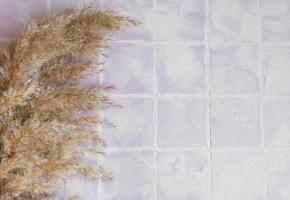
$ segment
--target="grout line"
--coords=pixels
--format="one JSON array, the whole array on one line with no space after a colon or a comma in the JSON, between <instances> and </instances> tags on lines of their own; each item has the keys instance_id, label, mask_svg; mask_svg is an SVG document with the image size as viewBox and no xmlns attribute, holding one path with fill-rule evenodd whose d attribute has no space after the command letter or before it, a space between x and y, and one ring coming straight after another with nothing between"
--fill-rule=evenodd
<instances>
[{"instance_id":1,"label":"grout line","mask_svg":"<svg viewBox=\"0 0 290 200\"><path fill-rule=\"evenodd\" d=\"M111 43L131 44L144 45L156 44L161 45L173 45L192 46L204 46L206 45L205 42L191 41L187 42L179 41L171 40L173 41L154 41L134 40L125 40L113 39L112 38ZM209 40L207 44L209 47L218 48L234 46L252 46L257 45L257 42L225 42L221 43L209 42ZM281 46L290 47L290 42L271 42L261 41L260 43L264 46Z\"/></svg>"},{"instance_id":2,"label":"grout line","mask_svg":"<svg viewBox=\"0 0 290 200\"><path fill-rule=\"evenodd\" d=\"M290 151L290 146L286 147L267 147L257 146L249 147L251 146L245 147L213 147L209 148L209 146L171 146L167 147L159 147L157 148L157 152L170 152L191 151L199 151L206 150L214 152L247 152L260 151L264 149L268 151ZM150 151L154 152L155 148L151 146L145 146L141 147L107 147L105 154L106 153L111 153L130 152Z\"/></svg>"},{"instance_id":3,"label":"grout line","mask_svg":"<svg viewBox=\"0 0 290 200\"><path fill-rule=\"evenodd\" d=\"M264 126L263 113L263 94L264 92L263 73L262 56L261 38L261 10L260 6L261 4L261 0L258 1L259 7L259 28L258 45L258 58L259 76L259 90L260 108L260 123L261 139L261 144L264 148L265 144L265 140L263 126Z\"/></svg>"},{"instance_id":4,"label":"grout line","mask_svg":"<svg viewBox=\"0 0 290 200\"><path fill-rule=\"evenodd\" d=\"M46 9L47 14L51 14L52 13L52 9L51 0L47 0L46 2L47 10Z\"/></svg>"},{"instance_id":5,"label":"grout line","mask_svg":"<svg viewBox=\"0 0 290 200\"><path fill-rule=\"evenodd\" d=\"M216 95L210 94L210 96L206 95L185 94L172 93L168 93L166 94L157 94L158 99L176 98L177 99L208 99L206 98L213 99L227 98L242 99L261 98L265 100L268 99L290 99L290 95L269 95L265 94L261 95L262 94L242 95L231 95L233 94L225 95ZM105 93L105 95L115 98L154 98L154 94L146 93Z\"/></svg>"},{"instance_id":6,"label":"grout line","mask_svg":"<svg viewBox=\"0 0 290 200\"><path fill-rule=\"evenodd\" d=\"M158 76L158 69L157 71L158 65L158 55L156 38L156 34L157 33L153 32L153 45L154 57L153 76L153 82L154 80L153 87L153 101L154 99L153 106L153 115L154 125L153 129L154 135L154 143L153 162L154 171L153 174L153 184L154 200L158 200L158 85L159 81ZM157 6L157 0L153 0L153 12L156 12Z\"/></svg>"},{"instance_id":7,"label":"grout line","mask_svg":"<svg viewBox=\"0 0 290 200\"><path fill-rule=\"evenodd\" d=\"M153 41L133 40L115 40L113 39L109 42L112 44L127 44L146 45L154 45L152 44L159 45L172 45L191 46L203 46L207 45L203 42L189 42L171 41ZM225 42L227 43L208 43L208 46L214 48L220 48L234 46L253 46L258 44L253 42L251 43L229 43ZM260 41L261 45L267 47L281 47L279 46L285 47L289 47L290 49L290 42L266 42ZM8 41L16 39L13 37L0 37L0 41ZM51 11L51 0L47 0L48 12L49 15Z\"/></svg>"},{"instance_id":8,"label":"grout line","mask_svg":"<svg viewBox=\"0 0 290 200\"><path fill-rule=\"evenodd\" d=\"M258 64L260 72L259 84L260 86L260 119L259 123L260 122L259 126L260 126L261 139L261 143L263 155L263 164L265 176L264 185L265 189L264 193L266 200L270 198L268 198L267 187L267 171L265 142L265 130L264 111L264 95L263 97L264 91L264 72L262 60L263 53L262 50L262 44L263 46L262 39L262 9L261 0L258 0L258 17L259 21L258 42Z\"/></svg>"},{"instance_id":9,"label":"grout line","mask_svg":"<svg viewBox=\"0 0 290 200\"><path fill-rule=\"evenodd\" d=\"M153 39L153 40L146 41L142 40L133 40L127 39L129 40L121 40L112 38L111 43L131 44L144 45L156 44L161 45L173 45L192 46L203 46L207 45L210 47L216 48L221 47L240 46L252 46L257 45L257 42L221 42L223 43L212 42L208 41L206 45L206 42L192 41L187 42L175 40L163 41L162 40L158 41ZM290 46L290 42L274 42L260 41L260 43L264 46L283 46L288 47Z\"/></svg>"},{"instance_id":10,"label":"grout line","mask_svg":"<svg viewBox=\"0 0 290 200\"><path fill-rule=\"evenodd\" d=\"M157 71L157 58L158 58L156 46L154 46L154 55L155 59L154 70L154 86L153 105L153 117L154 123L153 127L154 137L154 155L153 153L154 159L154 188L155 200L158 200L157 190L158 178L158 169L157 165L158 161L158 153L157 155L158 147L158 106L158 95L157 86L158 82Z\"/></svg>"},{"instance_id":11,"label":"grout line","mask_svg":"<svg viewBox=\"0 0 290 200\"><path fill-rule=\"evenodd\" d=\"M205 74L206 98L207 103L206 114L206 122L208 142L209 158L209 179L210 199L213 199L213 186L212 163L212 141L210 123L210 100L211 96L210 89L210 59L209 40L208 36L209 37L208 33L209 27L209 4L209 0L205 0L205 24L204 28L205 36L205 52L204 56L205 62Z\"/></svg>"},{"instance_id":12,"label":"grout line","mask_svg":"<svg viewBox=\"0 0 290 200\"><path fill-rule=\"evenodd\" d=\"M117 40L119 39L114 40L114 38L109 42L112 44L127 44L146 45L173 45L192 46L206 46L205 42L191 42L171 41L154 41L134 40ZM208 45L209 47L218 48L234 46L252 46L257 45L257 42L245 43L241 42L233 43L235 42L228 43L230 42L220 43L211 43L209 41L207 45ZM262 41L259 43L263 46L268 47L266 46L273 47L279 47L281 46L290 48L290 42L268 42ZM13 40L16 38L14 37L0 37L0 41L8 41ZM49 15L51 11L51 0L47 0L47 4L48 8L47 11Z\"/></svg>"}]
</instances>

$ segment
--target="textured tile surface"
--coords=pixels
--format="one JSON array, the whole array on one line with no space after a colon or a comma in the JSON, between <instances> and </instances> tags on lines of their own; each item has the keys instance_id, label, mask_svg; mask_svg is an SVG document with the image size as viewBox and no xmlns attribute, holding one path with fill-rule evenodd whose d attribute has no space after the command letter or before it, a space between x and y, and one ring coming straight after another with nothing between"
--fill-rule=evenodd
<instances>
[{"instance_id":1,"label":"textured tile surface","mask_svg":"<svg viewBox=\"0 0 290 200\"><path fill-rule=\"evenodd\" d=\"M102 195L104 200L136 200L134 199L142 200L146 200L153 199L154 196L153 191L153 152L134 152L118 153L106 156L105 160L106 166L114 171L118 175L115 180L113 184L109 182L105 182L103 185L103 193Z\"/></svg>"},{"instance_id":2,"label":"textured tile surface","mask_svg":"<svg viewBox=\"0 0 290 200\"><path fill-rule=\"evenodd\" d=\"M104 81L116 85L117 93L152 93L153 89L153 49L152 45L129 44L114 44L109 49L106 54L110 55L110 58L104 60L106 69L104 73Z\"/></svg>"},{"instance_id":3,"label":"textured tile surface","mask_svg":"<svg viewBox=\"0 0 290 200\"><path fill-rule=\"evenodd\" d=\"M204 51L204 46L190 47L179 45L161 45L158 49L159 85L159 93L171 93L194 94L205 94L205 74Z\"/></svg>"},{"instance_id":4,"label":"textured tile surface","mask_svg":"<svg viewBox=\"0 0 290 200\"><path fill-rule=\"evenodd\" d=\"M245 200L249 199L258 200L262 200L266 199L265 192L265 171L263 168L264 163L262 154L258 152L214 152L213 154L212 167L213 171L212 172L213 180L212 178L213 190L213 194L214 200Z\"/></svg>"},{"instance_id":5,"label":"textured tile surface","mask_svg":"<svg viewBox=\"0 0 290 200\"><path fill-rule=\"evenodd\" d=\"M290 51L290 47L272 46L267 46L264 48L262 62L263 66L264 88L264 93L266 94L279 95L290 95L290 78L289 80L290 72L290 67L289 69L290 61L289 57Z\"/></svg>"},{"instance_id":6,"label":"textured tile surface","mask_svg":"<svg viewBox=\"0 0 290 200\"><path fill-rule=\"evenodd\" d=\"M113 99L124 107L121 109L111 109L102 114L118 127L114 129L101 128L102 132L109 145L108 152L100 161L117 175L114 182L92 182L79 177L72 178L73 182L67 186L66 192L76 192L85 200L290 200L290 194L290 133L290 4L290 0L0 0L0 49L6 48L9 38L14 38L29 20L67 8L78 7L87 2L99 9L114 9L141 20L143 24L114 37L110 48L105 53L109 58L103 58L105 71L101 74L97 74L82 82L88 87L100 81L116 85L117 91L113 94Z\"/></svg>"},{"instance_id":7,"label":"textured tile surface","mask_svg":"<svg viewBox=\"0 0 290 200\"><path fill-rule=\"evenodd\" d=\"M228 47L210 48L210 88L212 94L259 94L259 69L257 57L258 55L257 50L257 46L232 46Z\"/></svg>"},{"instance_id":8,"label":"textured tile surface","mask_svg":"<svg viewBox=\"0 0 290 200\"><path fill-rule=\"evenodd\" d=\"M210 179L209 160L209 156L208 152L204 151L195 151L193 152L163 152L158 154L158 180L159 178L158 187L158 199L163 200L193 200L197 199L204 200L209 199L210 185L209 186Z\"/></svg>"},{"instance_id":9,"label":"textured tile surface","mask_svg":"<svg viewBox=\"0 0 290 200\"><path fill-rule=\"evenodd\" d=\"M205 100L193 99L160 99L158 102L158 139L160 147L181 146L189 147L196 146L207 146L206 117L206 104Z\"/></svg>"},{"instance_id":10,"label":"textured tile surface","mask_svg":"<svg viewBox=\"0 0 290 200\"><path fill-rule=\"evenodd\" d=\"M290 1L288 0L261 0L262 20L262 33L263 39L264 41L275 42L290 41L290 29L289 25L290 9L289 10L290 5Z\"/></svg>"},{"instance_id":11,"label":"textured tile surface","mask_svg":"<svg viewBox=\"0 0 290 200\"><path fill-rule=\"evenodd\" d=\"M152 147L154 142L153 123L153 114L152 116L153 108L153 103L152 99L128 98L123 98L121 99L114 99L118 104L122 105L123 109L118 109L114 108L107 111L104 115L105 118L116 125L116 128L104 128L104 138L108 141L110 146L121 147Z\"/></svg>"},{"instance_id":12,"label":"textured tile surface","mask_svg":"<svg viewBox=\"0 0 290 200\"><path fill-rule=\"evenodd\" d=\"M211 101L211 106L210 121L212 140L212 145L216 147L244 147L259 146L261 140L261 136L259 126L259 100L255 99L216 99Z\"/></svg>"},{"instance_id":13,"label":"textured tile surface","mask_svg":"<svg viewBox=\"0 0 290 200\"><path fill-rule=\"evenodd\" d=\"M19 34L20 31L22 30L24 26L29 20L37 18L37 17L46 16L47 12L47 6L46 1L30 0L20 1L22 0L12 0L14 1L6 0L1 0L0 3L0 37L5 37L9 38L14 37Z\"/></svg>"},{"instance_id":14,"label":"textured tile surface","mask_svg":"<svg viewBox=\"0 0 290 200\"><path fill-rule=\"evenodd\" d=\"M290 146L290 136L289 132L290 126L290 99L272 99L274 98L265 100L264 106L265 106L264 112L265 128L265 144L268 146L273 147Z\"/></svg>"},{"instance_id":15,"label":"textured tile surface","mask_svg":"<svg viewBox=\"0 0 290 200\"><path fill-rule=\"evenodd\" d=\"M210 13L209 24L209 37L210 41L215 43L232 42L252 42L258 39L259 22L258 13L258 0L230 0L232 1L224 0L209 0L210 4L209 13Z\"/></svg>"},{"instance_id":16,"label":"textured tile surface","mask_svg":"<svg viewBox=\"0 0 290 200\"><path fill-rule=\"evenodd\" d=\"M286 200L290 198L290 192L289 188L290 182L290 173L289 169L290 165L290 151L288 150L282 150L274 151L267 151L268 155L266 160L268 177L267 182L267 192L269 200Z\"/></svg>"},{"instance_id":17,"label":"textured tile surface","mask_svg":"<svg viewBox=\"0 0 290 200\"><path fill-rule=\"evenodd\" d=\"M190 42L197 41L201 42L204 41L205 12L205 5L204 1L200 0L156 0L156 10L154 16L154 22L153 27L156 34L157 40L162 41L183 41Z\"/></svg>"}]
</instances>

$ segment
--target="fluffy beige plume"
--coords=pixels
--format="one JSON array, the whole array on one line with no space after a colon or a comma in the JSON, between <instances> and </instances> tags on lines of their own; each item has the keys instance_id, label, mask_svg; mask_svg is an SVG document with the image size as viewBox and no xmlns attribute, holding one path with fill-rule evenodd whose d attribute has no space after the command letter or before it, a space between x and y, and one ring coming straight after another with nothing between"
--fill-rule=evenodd
<instances>
[{"instance_id":1,"label":"fluffy beige plume","mask_svg":"<svg viewBox=\"0 0 290 200\"><path fill-rule=\"evenodd\" d=\"M83 158L86 152L98 154L103 153L94 147L105 147L105 142L98 133L92 129L92 125L109 124L103 119L90 111L100 110L114 105L108 97L103 92L112 89L112 86L100 85L88 89L81 86L80 82L94 70L98 64L95 60L88 61L88 55L99 55L106 46L110 36L125 29L129 25L136 25L140 23L129 17L123 16L113 11L97 11L88 7L77 9L69 9L53 16L41 19L28 25L25 31L14 41L10 45L8 50L0 56L0 200L32 200L61 199L56 195L60 190L59 184L66 181L67 174L81 174L93 178L112 179L111 174L100 166L91 166L85 163ZM77 197L70 197L71 200Z\"/></svg>"}]
</instances>

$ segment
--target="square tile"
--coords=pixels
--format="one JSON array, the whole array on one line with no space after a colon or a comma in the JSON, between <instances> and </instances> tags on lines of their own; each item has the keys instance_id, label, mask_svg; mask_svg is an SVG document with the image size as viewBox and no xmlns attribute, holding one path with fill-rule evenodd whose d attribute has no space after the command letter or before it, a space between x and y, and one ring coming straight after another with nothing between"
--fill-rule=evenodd
<instances>
[{"instance_id":1,"label":"square tile","mask_svg":"<svg viewBox=\"0 0 290 200\"><path fill-rule=\"evenodd\" d=\"M201 0L157 0L156 5L156 12L154 18L155 22L153 27L156 33L157 40L162 41L179 41L190 42L194 41L203 42L204 40L205 13L205 1Z\"/></svg>"},{"instance_id":2,"label":"square tile","mask_svg":"<svg viewBox=\"0 0 290 200\"><path fill-rule=\"evenodd\" d=\"M151 0L121 0L123 1L117 0L105 0L103 3L104 9L112 9L120 11L123 14L133 17L138 20L139 20L143 23L142 24L136 27L130 27L129 30L123 33L118 34L117 40L135 40L152 41L153 37L152 27L153 19L153 1Z\"/></svg>"},{"instance_id":3,"label":"square tile","mask_svg":"<svg viewBox=\"0 0 290 200\"><path fill-rule=\"evenodd\" d=\"M191 47L193 46L171 45L160 45L158 48L158 58L159 92L162 93L172 93L201 94L205 94L205 74L204 51L204 46L199 46Z\"/></svg>"},{"instance_id":4,"label":"square tile","mask_svg":"<svg viewBox=\"0 0 290 200\"><path fill-rule=\"evenodd\" d=\"M51 0L51 10L53 13L61 11L68 8L76 8L80 6L82 2L80 1L82 0L60 0L62 1L58 0Z\"/></svg>"},{"instance_id":5,"label":"square tile","mask_svg":"<svg viewBox=\"0 0 290 200\"><path fill-rule=\"evenodd\" d=\"M257 58L258 56L257 52L258 52L257 46L231 46L229 47L219 47L210 49L210 92L213 94L259 94L259 67Z\"/></svg>"},{"instance_id":6,"label":"square tile","mask_svg":"<svg viewBox=\"0 0 290 200\"><path fill-rule=\"evenodd\" d=\"M153 49L152 45L147 44L147 45L115 43L107 50L106 54L109 58L105 59L104 82L115 85L118 93L152 93L153 89Z\"/></svg>"},{"instance_id":7,"label":"square tile","mask_svg":"<svg viewBox=\"0 0 290 200\"><path fill-rule=\"evenodd\" d=\"M266 99L268 100L264 100L264 105L265 137L265 145L273 147L290 146L290 136L289 132L290 128L290 99Z\"/></svg>"},{"instance_id":8,"label":"square tile","mask_svg":"<svg viewBox=\"0 0 290 200\"><path fill-rule=\"evenodd\" d=\"M289 23L290 11L289 6L290 8L290 1L288 0L261 0L262 18L262 38L264 41L273 42L281 42L285 41L289 42L290 40L290 28Z\"/></svg>"},{"instance_id":9,"label":"square tile","mask_svg":"<svg viewBox=\"0 0 290 200\"><path fill-rule=\"evenodd\" d=\"M289 190L290 182L290 153L289 149L288 151L276 150L278 151L268 151L266 165L268 166L266 167L267 173L267 189L268 199L271 200L289 200L290 198L290 188Z\"/></svg>"},{"instance_id":10,"label":"square tile","mask_svg":"<svg viewBox=\"0 0 290 200\"><path fill-rule=\"evenodd\" d=\"M102 5L103 3L102 1L104 0L79 0L81 1L81 5L80 3L81 7L83 5L89 5L93 7L98 9L98 10L102 9Z\"/></svg>"},{"instance_id":11,"label":"square tile","mask_svg":"<svg viewBox=\"0 0 290 200\"><path fill-rule=\"evenodd\" d=\"M120 109L113 108L104 112L104 117L115 125L116 125L116 128L105 128L103 134L109 146L122 147L144 147L153 146L154 137L153 128L153 99L128 98L115 98L114 100L124 108Z\"/></svg>"},{"instance_id":12,"label":"square tile","mask_svg":"<svg viewBox=\"0 0 290 200\"><path fill-rule=\"evenodd\" d=\"M19 18L19 11L21 8L21 3L19 6L18 3L16 1L6 0L1 0L0 3L0 28L1 26L0 33L0 37L13 37L17 36L24 26L24 21Z\"/></svg>"},{"instance_id":13,"label":"square tile","mask_svg":"<svg viewBox=\"0 0 290 200\"><path fill-rule=\"evenodd\" d=\"M240 99L220 98L222 99L215 99L211 100L210 105L210 123L211 129L212 143L214 147L248 147L259 146L261 137L260 132L259 120L260 114L260 108L259 110L260 103L258 98Z\"/></svg>"},{"instance_id":14,"label":"square tile","mask_svg":"<svg viewBox=\"0 0 290 200\"><path fill-rule=\"evenodd\" d=\"M158 144L160 147L181 146L191 147L194 146L207 146L206 111L206 104L205 100L195 99L159 99L158 104Z\"/></svg>"},{"instance_id":15,"label":"square tile","mask_svg":"<svg viewBox=\"0 0 290 200\"><path fill-rule=\"evenodd\" d=\"M212 168L213 200L265 200L266 198L265 172L264 168L263 154L259 152L214 152L212 159Z\"/></svg>"},{"instance_id":16,"label":"square tile","mask_svg":"<svg viewBox=\"0 0 290 200\"><path fill-rule=\"evenodd\" d=\"M1 28L0 33L0 37L6 37L10 38L15 37L20 34L20 33L23 29L27 23L28 23L32 20L36 20L39 18L47 15L47 6L46 1L32 0L24 0L26 1L16 0L12 1L8 0L1 0L0 3L0 26Z\"/></svg>"},{"instance_id":17,"label":"square tile","mask_svg":"<svg viewBox=\"0 0 290 200\"><path fill-rule=\"evenodd\" d=\"M99 181L97 180L92 180L88 178L81 176L74 176L70 177L68 182L66 183L65 188L64 194L60 194L63 196L70 197L76 195L77 195L81 198L79 199L92 200L99 199L98 194L99 196ZM68 199L66 198L60 198L63 199Z\"/></svg>"},{"instance_id":18,"label":"square tile","mask_svg":"<svg viewBox=\"0 0 290 200\"><path fill-rule=\"evenodd\" d=\"M105 156L104 162L108 168L112 169L116 176L115 180L112 182L104 182L102 192L103 200L154 200L153 185L153 177L154 173L153 166L153 152L146 151L142 152L124 152L113 154L109 156Z\"/></svg>"},{"instance_id":19,"label":"square tile","mask_svg":"<svg viewBox=\"0 0 290 200\"><path fill-rule=\"evenodd\" d=\"M285 95L289 95L290 93L290 78L289 80L290 72L290 67L289 69L290 61L289 56L290 52L290 48L288 47L274 46L263 47L263 57L262 61L263 65L264 89L264 93L267 94Z\"/></svg>"},{"instance_id":20,"label":"square tile","mask_svg":"<svg viewBox=\"0 0 290 200\"><path fill-rule=\"evenodd\" d=\"M259 28L259 17L258 15L259 11L258 0L230 0L232 1L224 0L210 0L210 6L209 11L210 13L209 39L211 43L236 42L253 42L258 40Z\"/></svg>"},{"instance_id":21,"label":"square tile","mask_svg":"<svg viewBox=\"0 0 290 200\"><path fill-rule=\"evenodd\" d=\"M199 150L201 151L187 152L160 152L158 155L158 199L161 200L210 200L210 180L209 157L209 153L205 151Z\"/></svg>"}]
</instances>

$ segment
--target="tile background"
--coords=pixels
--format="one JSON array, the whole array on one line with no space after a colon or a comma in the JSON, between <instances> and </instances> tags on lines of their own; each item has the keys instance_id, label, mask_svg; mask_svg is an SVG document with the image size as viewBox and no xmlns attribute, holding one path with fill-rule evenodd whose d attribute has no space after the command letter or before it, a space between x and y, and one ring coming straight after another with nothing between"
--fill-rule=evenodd
<instances>
[{"instance_id":1,"label":"tile background","mask_svg":"<svg viewBox=\"0 0 290 200\"><path fill-rule=\"evenodd\" d=\"M103 135L109 142L108 155L99 160L116 173L117 177L113 183L99 181L93 183L76 176L66 190L81 193L82 199L90 200L290 200L290 33L290 0L0 0L0 48L5 48L7 41L15 36L29 20L69 7L90 3L100 9L116 9L125 14L133 16L143 21L143 25L137 28L132 28L113 39L110 49L105 52L110 58L104 58L106 69L99 79L117 85L118 91L110 95L119 103L123 105L124 109L107 110L103 115L116 124L116 130L103 128Z\"/></svg>"}]
</instances>

